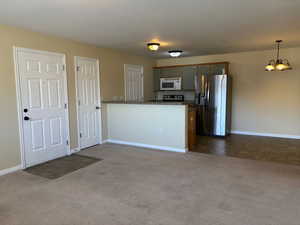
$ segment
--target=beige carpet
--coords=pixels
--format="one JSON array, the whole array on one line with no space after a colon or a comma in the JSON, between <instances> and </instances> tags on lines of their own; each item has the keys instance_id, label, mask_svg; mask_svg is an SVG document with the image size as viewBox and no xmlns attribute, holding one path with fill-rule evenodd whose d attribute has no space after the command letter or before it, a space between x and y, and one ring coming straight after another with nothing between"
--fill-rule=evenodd
<instances>
[{"instance_id":1,"label":"beige carpet","mask_svg":"<svg viewBox=\"0 0 300 225\"><path fill-rule=\"evenodd\" d=\"M35 176L22 171L12 174L0 177L0 225L7 225L300 225L300 167L240 159L192 153L186 154L162 152L108 144L82 151L82 154L103 159L99 162L54 180L50 180Z\"/></svg>"}]
</instances>

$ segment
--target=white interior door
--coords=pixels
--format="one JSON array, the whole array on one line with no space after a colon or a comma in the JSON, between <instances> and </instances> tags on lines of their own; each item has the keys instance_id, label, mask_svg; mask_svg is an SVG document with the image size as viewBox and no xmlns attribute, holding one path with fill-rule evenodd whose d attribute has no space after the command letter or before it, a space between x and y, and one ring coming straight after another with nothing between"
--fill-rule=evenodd
<instances>
[{"instance_id":1,"label":"white interior door","mask_svg":"<svg viewBox=\"0 0 300 225\"><path fill-rule=\"evenodd\" d=\"M65 55L53 53L17 48L15 50L16 69L17 68L18 88L20 89L19 100L19 112L22 130L25 167L29 167L50 160L67 155L69 152L69 143L68 138L69 134L67 98L67 90L65 64Z\"/></svg>"},{"instance_id":2,"label":"white interior door","mask_svg":"<svg viewBox=\"0 0 300 225\"><path fill-rule=\"evenodd\" d=\"M77 90L77 100L78 104L77 111L78 119L79 135L79 149L85 148L102 143L101 142L101 112L99 80L99 63L97 59L79 57L75 57L76 70Z\"/></svg>"},{"instance_id":3,"label":"white interior door","mask_svg":"<svg viewBox=\"0 0 300 225\"><path fill-rule=\"evenodd\" d=\"M125 64L124 68L125 80L125 100L128 101L141 101L144 99L143 76L143 66L137 65L131 65Z\"/></svg>"}]
</instances>

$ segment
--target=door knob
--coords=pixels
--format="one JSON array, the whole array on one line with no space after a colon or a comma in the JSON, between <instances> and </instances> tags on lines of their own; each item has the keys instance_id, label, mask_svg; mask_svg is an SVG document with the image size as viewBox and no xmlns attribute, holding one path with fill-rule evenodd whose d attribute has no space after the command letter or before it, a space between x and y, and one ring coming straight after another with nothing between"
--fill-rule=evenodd
<instances>
[{"instance_id":1,"label":"door knob","mask_svg":"<svg viewBox=\"0 0 300 225\"><path fill-rule=\"evenodd\" d=\"M98 106L96 106L96 109L99 110L101 108Z\"/></svg>"},{"instance_id":2,"label":"door knob","mask_svg":"<svg viewBox=\"0 0 300 225\"><path fill-rule=\"evenodd\" d=\"M28 109L26 107L24 110L24 113L27 113L28 111Z\"/></svg>"},{"instance_id":3,"label":"door knob","mask_svg":"<svg viewBox=\"0 0 300 225\"><path fill-rule=\"evenodd\" d=\"M24 119L25 120L27 121L31 119L27 116L25 116Z\"/></svg>"}]
</instances>

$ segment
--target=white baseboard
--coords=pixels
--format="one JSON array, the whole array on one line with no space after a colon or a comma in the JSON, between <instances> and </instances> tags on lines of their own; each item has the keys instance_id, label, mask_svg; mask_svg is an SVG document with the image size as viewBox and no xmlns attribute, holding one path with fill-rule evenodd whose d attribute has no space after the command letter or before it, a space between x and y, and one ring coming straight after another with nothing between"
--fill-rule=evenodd
<instances>
[{"instance_id":1,"label":"white baseboard","mask_svg":"<svg viewBox=\"0 0 300 225\"><path fill-rule=\"evenodd\" d=\"M80 151L80 149L78 147L76 148L71 149L71 154L73 154Z\"/></svg>"},{"instance_id":2,"label":"white baseboard","mask_svg":"<svg viewBox=\"0 0 300 225\"><path fill-rule=\"evenodd\" d=\"M133 142L122 141L113 139L108 139L102 142L105 143L109 143L120 144L132 146L147 148L151 149L162 150L176 152L185 153L189 150L186 149L176 148L165 146L150 145L146 144L139 143Z\"/></svg>"},{"instance_id":3,"label":"white baseboard","mask_svg":"<svg viewBox=\"0 0 300 225\"><path fill-rule=\"evenodd\" d=\"M2 170L0 170L0 176L1 176L11 173L15 172L22 169L22 165L18 165L18 166L13 167Z\"/></svg>"},{"instance_id":4,"label":"white baseboard","mask_svg":"<svg viewBox=\"0 0 300 225\"><path fill-rule=\"evenodd\" d=\"M100 143L103 144L108 143L108 139L104 140Z\"/></svg>"},{"instance_id":5,"label":"white baseboard","mask_svg":"<svg viewBox=\"0 0 300 225\"><path fill-rule=\"evenodd\" d=\"M300 139L300 136L292 135L281 134L267 133L259 133L255 132L241 131L234 130L230 132L233 134L248 135L254 136L258 136L273 137L281 138L296 139Z\"/></svg>"}]
</instances>

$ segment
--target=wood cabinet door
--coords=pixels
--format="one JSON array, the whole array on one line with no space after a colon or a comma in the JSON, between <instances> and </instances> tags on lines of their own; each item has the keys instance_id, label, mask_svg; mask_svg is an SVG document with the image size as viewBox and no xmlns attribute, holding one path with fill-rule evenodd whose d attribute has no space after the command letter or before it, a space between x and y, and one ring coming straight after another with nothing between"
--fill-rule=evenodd
<instances>
[{"instance_id":1,"label":"wood cabinet door","mask_svg":"<svg viewBox=\"0 0 300 225\"><path fill-rule=\"evenodd\" d=\"M206 75L209 75L210 73L210 65L199 65L197 68L197 75L204 75L202 74Z\"/></svg>"},{"instance_id":2,"label":"wood cabinet door","mask_svg":"<svg viewBox=\"0 0 300 225\"><path fill-rule=\"evenodd\" d=\"M194 84L195 76L197 73L197 66L185 66L187 67L182 67L182 89L185 90L193 90L195 89Z\"/></svg>"},{"instance_id":3,"label":"wood cabinet door","mask_svg":"<svg viewBox=\"0 0 300 225\"><path fill-rule=\"evenodd\" d=\"M182 67L176 67L172 68L164 68L160 69L160 77L163 78L181 77L182 77Z\"/></svg>"},{"instance_id":4,"label":"wood cabinet door","mask_svg":"<svg viewBox=\"0 0 300 225\"><path fill-rule=\"evenodd\" d=\"M154 91L159 91L160 89L160 69L154 69L153 72L153 81Z\"/></svg>"},{"instance_id":5,"label":"wood cabinet door","mask_svg":"<svg viewBox=\"0 0 300 225\"><path fill-rule=\"evenodd\" d=\"M189 107L188 116L188 146L189 150L192 150L197 144L196 127L196 109L192 108Z\"/></svg>"},{"instance_id":6,"label":"wood cabinet door","mask_svg":"<svg viewBox=\"0 0 300 225\"><path fill-rule=\"evenodd\" d=\"M225 66L226 68L225 64L214 64L210 66L210 74L213 75L219 75L223 74L223 70L225 73Z\"/></svg>"}]
</instances>

